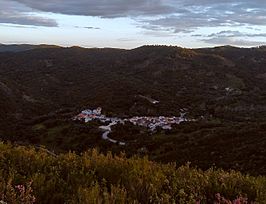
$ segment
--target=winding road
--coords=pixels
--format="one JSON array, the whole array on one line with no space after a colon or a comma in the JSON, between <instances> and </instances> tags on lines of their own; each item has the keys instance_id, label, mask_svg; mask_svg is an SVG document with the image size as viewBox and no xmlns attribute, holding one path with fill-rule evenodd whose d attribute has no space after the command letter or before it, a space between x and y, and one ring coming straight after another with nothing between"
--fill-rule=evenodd
<instances>
[{"instance_id":1,"label":"winding road","mask_svg":"<svg viewBox=\"0 0 266 204\"><path fill-rule=\"evenodd\" d=\"M105 126L101 126L98 128L104 131L104 133L102 135L102 139L107 140L110 142L121 145L123 145L123 146L127 144L125 142L121 142L110 138L107 136L112 132L111 127L117 124L118 122L119 121L114 121L109 124L110 125Z\"/></svg>"}]
</instances>

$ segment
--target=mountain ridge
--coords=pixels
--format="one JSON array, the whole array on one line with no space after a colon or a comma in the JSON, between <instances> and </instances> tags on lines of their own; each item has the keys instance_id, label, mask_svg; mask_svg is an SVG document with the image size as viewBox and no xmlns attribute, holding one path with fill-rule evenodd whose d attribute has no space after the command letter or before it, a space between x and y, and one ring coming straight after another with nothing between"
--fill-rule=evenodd
<instances>
[{"instance_id":1,"label":"mountain ridge","mask_svg":"<svg viewBox=\"0 0 266 204\"><path fill-rule=\"evenodd\" d=\"M129 49L118 48L106 47L102 48L92 47L86 47L74 45L70 46L65 46L49 44L10 44L0 43L0 52L19 52L36 49L51 48L72 48L91 49L108 49L127 50L131 50L148 47L172 47L185 49L190 50L212 49L265 49L266 45L264 45L252 47L247 48L229 45L225 45L209 47L197 48L189 48L183 47L176 45L170 45L172 46L166 45L143 45L135 48Z\"/></svg>"}]
</instances>

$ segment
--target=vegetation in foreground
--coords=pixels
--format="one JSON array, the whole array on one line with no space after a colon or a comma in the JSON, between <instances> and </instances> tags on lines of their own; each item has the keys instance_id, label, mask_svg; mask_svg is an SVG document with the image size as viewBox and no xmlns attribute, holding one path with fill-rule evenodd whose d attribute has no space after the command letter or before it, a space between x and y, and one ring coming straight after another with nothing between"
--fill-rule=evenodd
<instances>
[{"instance_id":1,"label":"vegetation in foreground","mask_svg":"<svg viewBox=\"0 0 266 204\"><path fill-rule=\"evenodd\" d=\"M61 119L57 116L43 121L37 121L28 128L22 126L16 133L19 137L4 136L3 140L18 143L21 145L42 145L49 149L57 153L65 153L69 151L73 151L80 153L96 147L102 154L110 151L117 155L122 151L129 157L136 155L142 156L147 155L150 160L165 163L174 162L179 166L186 164L189 160L192 166L196 166L204 170L206 170L214 166L226 170L232 169L255 176L262 175L266 175L266 122L253 122L247 123L218 121L220 120L190 122L182 123L173 127L170 131L159 130L154 134L152 134L144 128L133 126L128 124L115 126L110 135L111 138L119 141L126 142L126 146L117 145L102 139L102 131L98 128L101 124L96 121L86 124L74 122L70 119Z\"/></svg>"},{"instance_id":2,"label":"vegetation in foreground","mask_svg":"<svg viewBox=\"0 0 266 204\"><path fill-rule=\"evenodd\" d=\"M145 158L134 157L130 158L126 158L123 154L115 156L110 153L104 155L93 149L79 155L71 152L65 154L55 155L42 148L37 149L32 147L16 146L9 144L0 143L0 202L5 203L98 203L205 203L266 203L266 177L261 176L257 177L242 174L238 172L234 171L227 172L222 170L216 170L212 169L205 171L189 167L189 165L178 167L174 164L161 164L152 162Z\"/></svg>"}]
</instances>

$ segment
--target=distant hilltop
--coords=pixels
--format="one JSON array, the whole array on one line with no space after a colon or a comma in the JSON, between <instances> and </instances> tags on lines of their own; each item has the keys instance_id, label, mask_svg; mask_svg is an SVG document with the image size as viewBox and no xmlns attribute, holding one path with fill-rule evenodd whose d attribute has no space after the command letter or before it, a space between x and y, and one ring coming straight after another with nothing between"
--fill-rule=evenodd
<instances>
[{"instance_id":1,"label":"distant hilltop","mask_svg":"<svg viewBox=\"0 0 266 204\"><path fill-rule=\"evenodd\" d=\"M111 49L122 50L124 49L114 48L88 48L80 46L64 46L45 44L40 44L36 45L30 44L1 44L0 42L0 52L20 52L37 49L56 48L64 48L83 49ZM132 50L140 48L148 48L163 47L165 48L170 47L174 47L188 50L207 49L227 49L225 50L232 49L242 49L239 47L237 47L229 45L219 46L207 48L193 48L195 49L189 48L184 48L179 46L157 45L144 45L133 49ZM261 46L249 48L241 48L244 49L266 49L266 45L263 45Z\"/></svg>"},{"instance_id":2,"label":"distant hilltop","mask_svg":"<svg viewBox=\"0 0 266 204\"><path fill-rule=\"evenodd\" d=\"M38 45L24 44L0 44L0 52L19 52L31 50L36 49L53 48L58 48L61 46L51 45L42 44Z\"/></svg>"}]
</instances>

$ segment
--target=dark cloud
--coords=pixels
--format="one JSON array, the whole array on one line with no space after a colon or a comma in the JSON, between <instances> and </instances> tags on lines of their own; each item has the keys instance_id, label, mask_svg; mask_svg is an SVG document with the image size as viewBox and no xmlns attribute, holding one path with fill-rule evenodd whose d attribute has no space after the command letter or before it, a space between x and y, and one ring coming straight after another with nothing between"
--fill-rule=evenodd
<instances>
[{"instance_id":1,"label":"dark cloud","mask_svg":"<svg viewBox=\"0 0 266 204\"><path fill-rule=\"evenodd\" d=\"M224 30L226 31L221 31L216 33L212 33L208 35L203 35L199 34L193 35L191 36L198 37L203 37L212 38L216 37L214 38L221 37L225 38L240 37L266 37L266 33L249 33L237 31L229 30Z\"/></svg>"},{"instance_id":2,"label":"dark cloud","mask_svg":"<svg viewBox=\"0 0 266 204\"><path fill-rule=\"evenodd\" d=\"M260 46L266 44L266 42L256 41L246 40L230 38L231 37L215 37L213 38L201 40L204 42L209 44L222 45L231 45L243 47L250 46Z\"/></svg>"},{"instance_id":3,"label":"dark cloud","mask_svg":"<svg viewBox=\"0 0 266 204\"><path fill-rule=\"evenodd\" d=\"M211 4L207 6L196 6L186 7L186 12L176 14L156 19L146 20L146 28L152 29L163 28L169 28L173 30L173 32L179 33L180 32L191 32L197 30L198 28L205 27L243 26L266 26L266 7L265 3L262 5L258 4L256 9L254 8L248 8L246 4L241 4L235 5L230 2L225 4L221 3L217 4Z\"/></svg>"},{"instance_id":4,"label":"dark cloud","mask_svg":"<svg viewBox=\"0 0 266 204\"><path fill-rule=\"evenodd\" d=\"M88 26L82 27L84 26L75 26L75 28L80 28L92 30L99 30L102 29L98 27Z\"/></svg>"},{"instance_id":5,"label":"dark cloud","mask_svg":"<svg viewBox=\"0 0 266 204\"><path fill-rule=\"evenodd\" d=\"M52 27L56 27L58 26L55 20L39 17L25 14L21 13L13 12L6 12L0 11L0 23L6 23L24 25L28 25L41 26Z\"/></svg>"},{"instance_id":6,"label":"dark cloud","mask_svg":"<svg viewBox=\"0 0 266 204\"><path fill-rule=\"evenodd\" d=\"M42 11L65 14L70 15L75 15L96 16L108 18L123 17L129 16L148 15L167 14L170 12L174 12L174 8L167 5L163 4L163 0L136 0L132 1L126 0L67 0L61 1L63 0L47 0L43 1L29 0L16 0L16 1L25 5L31 8L36 9Z\"/></svg>"},{"instance_id":7,"label":"dark cloud","mask_svg":"<svg viewBox=\"0 0 266 204\"><path fill-rule=\"evenodd\" d=\"M228 30L226 31L221 31L217 33L213 33L206 36L207 37L241 37L245 34L243 32L237 31Z\"/></svg>"},{"instance_id":8,"label":"dark cloud","mask_svg":"<svg viewBox=\"0 0 266 204\"><path fill-rule=\"evenodd\" d=\"M265 44L265 42L259 41L249 40L255 37L266 37L266 33L250 33L242 32L234 30L224 30L226 31L215 32L217 33L212 33L208 35L196 34L191 36L198 37L200 37L202 42L209 43L207 44L224 45L245 46L258 46L264 44Z\"/></svg>"},{"instance_id":9,"label":"dark cloud","mask_svg":"<svg viewBox=\"0 0 266 204\"><path fill-rule=\"evenodd\" d=\"M85 27L83 28L90 29L99 30L101 28L97 27L92 27L88 26L90 27Z\"/></svg>"},{"instance_id":10,"label":"dark cloud","mask_svg":"<svg viewBox=\"0 0 266 204\"><path fill-rule=\"evenodd\" d=\"M21 4L19 4L13 1L4 0L0 0L0 23L14 24L21 25L40 26L53 27L57 27L58 25L56 21L52 19L45 18L31 14L32 10Z\"/></svg>"}]
</instances>

